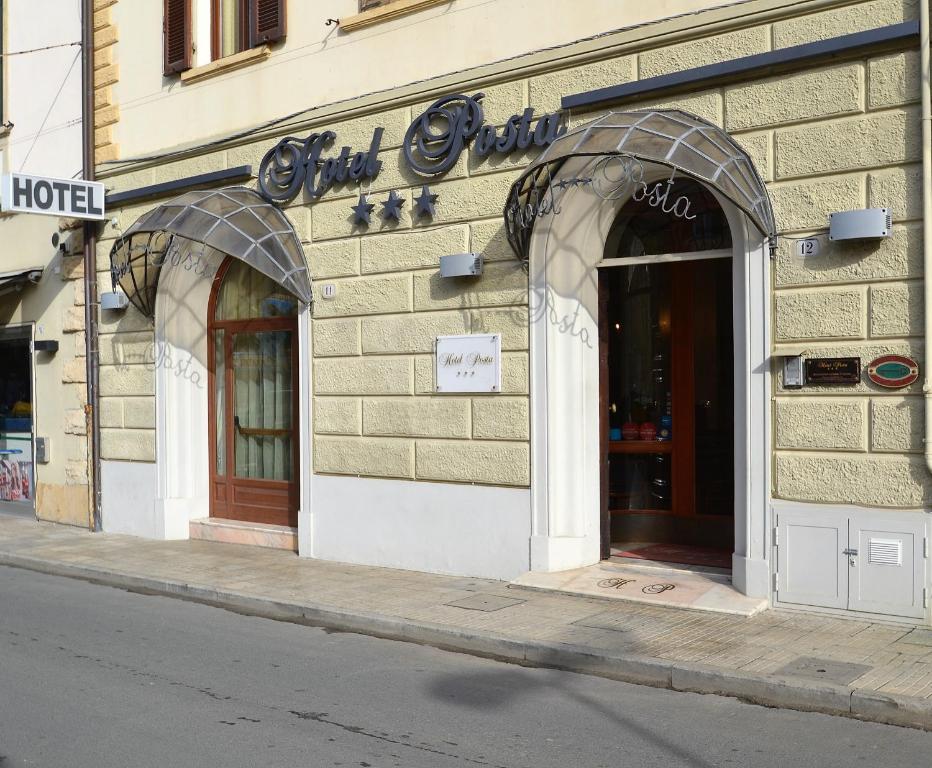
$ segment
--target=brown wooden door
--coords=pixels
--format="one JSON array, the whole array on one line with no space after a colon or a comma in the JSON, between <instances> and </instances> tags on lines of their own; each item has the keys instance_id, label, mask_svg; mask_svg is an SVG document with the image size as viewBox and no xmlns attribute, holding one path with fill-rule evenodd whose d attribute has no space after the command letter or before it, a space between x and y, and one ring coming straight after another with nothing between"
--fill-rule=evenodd
<instances>
[{"instance_id":1,"label":"brown wooden door","mask_svg":"<svg viewBox=\"0 0 932 768\"><path fill-rule=\"evenodd\" d=\"M210 513L212 517L296 527L299 500L298 363L297 319L294 315L233 319L217 319L216 301L212 301L208 359L210 400L209 415L211 456ZM262 307L286 305L289 300L267 295L267 286L253 279L258 285ZM241 314L249 314L250 298L241 288L238 299ZM239 273L240 283L247 284L249 280Z\"/></svg>"}]
</instances>

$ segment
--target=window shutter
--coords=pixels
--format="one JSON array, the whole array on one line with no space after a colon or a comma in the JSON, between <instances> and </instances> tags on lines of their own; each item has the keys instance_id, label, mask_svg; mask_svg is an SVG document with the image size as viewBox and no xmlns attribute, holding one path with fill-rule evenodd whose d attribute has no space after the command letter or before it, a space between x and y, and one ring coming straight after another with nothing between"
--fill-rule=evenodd
<instances>
[{"instance_id":1,"label":"window shutter","mask_svg":"<svg viewBox=\"0 0 932 768\"><path fill-rule=\"evenodd\" d=\"M252 47L267 43L277 42L285 38L286 26L285 0L252 0L250 7L249 31L250 45Z\"/></svg>"},{"instance_id":2,"label":"window shutter","mask_svg":"<svg viewBox=\"0 0 932 768\"><path fill-rule=\"evenodd\" d=\"M191 68L192 40L192 29L191 0L164 0L163 33L163 74L171 75Z\"/></svg>"}]
</instances>

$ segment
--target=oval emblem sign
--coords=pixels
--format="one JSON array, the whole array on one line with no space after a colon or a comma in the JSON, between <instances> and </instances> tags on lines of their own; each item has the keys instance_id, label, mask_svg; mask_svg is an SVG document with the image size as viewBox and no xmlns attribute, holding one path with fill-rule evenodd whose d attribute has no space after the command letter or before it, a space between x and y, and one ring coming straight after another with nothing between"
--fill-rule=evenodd
<instances>
[{"instance_id":1,"label":"oval emblem sign","mask_svg":"<svg viewBox=\"0 0 932 768\"><path fill-rule=\"evenodd\" d=\"M867 370L868 376L873 383L886 388L903 388L913 383L919 378L919 365L912 359L903 355L883 355L869 363Z\"/></svg>"}]
</instances>

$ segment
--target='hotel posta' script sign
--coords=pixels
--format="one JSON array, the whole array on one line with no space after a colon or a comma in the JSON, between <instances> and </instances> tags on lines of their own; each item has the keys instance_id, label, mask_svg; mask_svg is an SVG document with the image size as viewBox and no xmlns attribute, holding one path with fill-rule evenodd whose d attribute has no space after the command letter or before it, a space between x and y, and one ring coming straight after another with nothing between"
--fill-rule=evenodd
<instances>
[{"instance_id":1,"label":"'hotel posta' script sign","mask_svg":"<svg viewBox=\"0 0 932 768\"><path fill-rule=\"evenodd\" d=\"M454 392L497 393L501 391L501 334L470 334L466 335L438 336L436 340L435 375L436 391L441 393Z\"/></svg>"},{"instance_id":2,"label":"'hotel posta' script sign","mask_svg":"<svg viewBox=\"0 0 932 768\"><path fill-rule=\"evenodd\" d=\"M408 167L425 179L440 176L454 166L466 148L470 146L477 156L504 155L527 151L530 147L545 148L566 131L559 112L535 116L533 108L527 108L520 114L515 114L500 127L486 123L482 101L484 93L472 95L452 94L438 99L413 121L404 136L403 155ZM305 138L289 136L282 139L265 154L260 164L258 178L259 193L267 200L280 203L290 201L303 190L311 200L317 200L335 185L368 183L377 176L382 166L379 157L384 129L377 126L367 149L355 151L347 145L337 152L332 148L339 138L333 130L316 131Z\"/></svg>"}]
</instances>

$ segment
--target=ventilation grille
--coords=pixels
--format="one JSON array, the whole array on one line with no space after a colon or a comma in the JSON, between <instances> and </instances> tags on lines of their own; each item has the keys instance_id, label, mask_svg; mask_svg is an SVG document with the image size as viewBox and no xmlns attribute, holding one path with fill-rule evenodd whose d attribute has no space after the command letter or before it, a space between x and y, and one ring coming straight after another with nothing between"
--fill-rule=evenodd
<instances>
[{"instance_id":1,"label":"ventilation grille","mask_svg":"<svg viewBox=\"0 0 932 768\"><path fill-rule=\"evenodd\" d=\"M877 539L870 539L869 544L869 562L873 564L882 564L900 566L902 565L902 542L899 540Z\"/></svg>"},{"instance_id":2,"label":"ventilation grille","mask_svg":"<svg viewBox=\"0 0 932 768\"><path fill-rule=\"evenodd\" d=\"M888 212L886 215L886 229L889 233L892 228L892 214Z\"/></svg>"}]
</instances>

